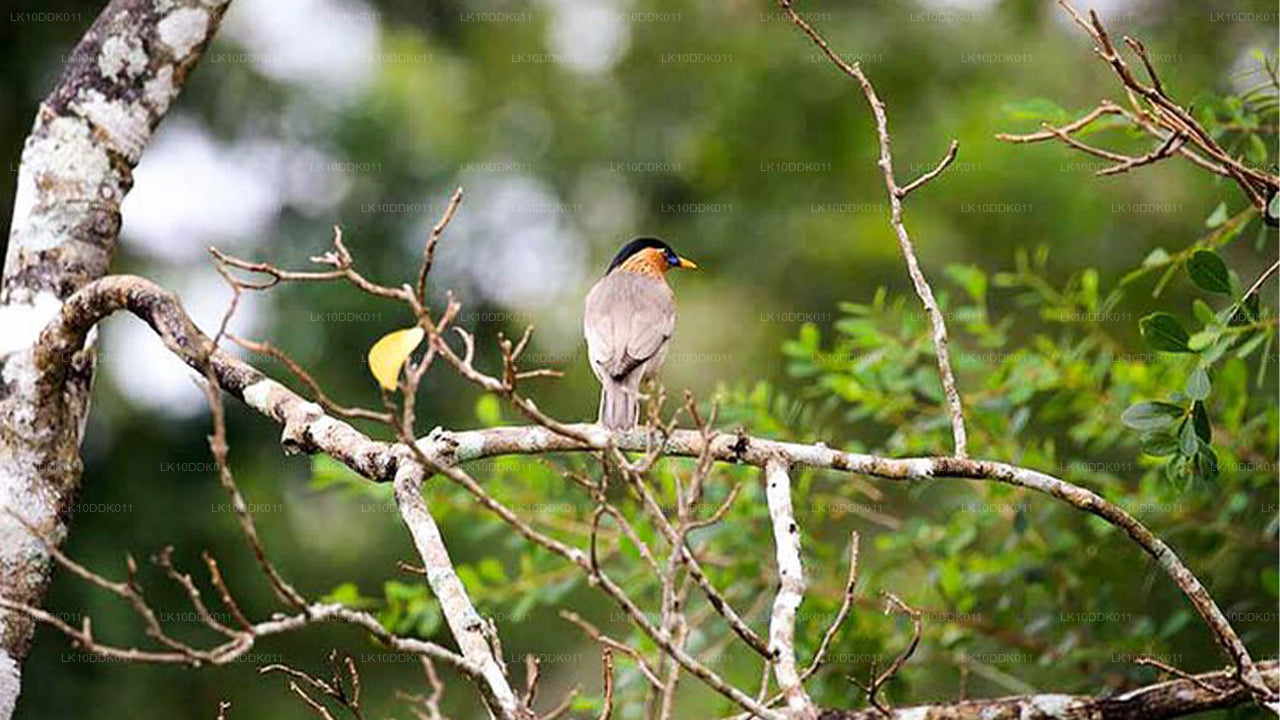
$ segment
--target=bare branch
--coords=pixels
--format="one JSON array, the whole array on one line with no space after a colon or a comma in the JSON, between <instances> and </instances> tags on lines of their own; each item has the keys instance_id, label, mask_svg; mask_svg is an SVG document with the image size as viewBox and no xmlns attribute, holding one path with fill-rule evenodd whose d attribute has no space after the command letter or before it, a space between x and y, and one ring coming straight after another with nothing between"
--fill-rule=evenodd
<instances>
[{"instance_id":1,"label":"bare branch","mask_svg":"<svg viewBox=\"0 0 1280 720\"><path fill-rule=\"evenodd\" d=\"M1248 651L1207 591L1172 549L1127 512L1093 492L1041 472L997 462L949 457L895 459L844 452L823 446L776 442L734 433L675 430L661 440L666 455L701 457L705 454L714 461L751 464L760 467L782 458L789 465L823 468L904 482L952 478L1004 483L1049 495L1120 528L1158 563L1190 601L1252 689L1264 688ZM488 508L529 538L591 573L587 554L538 533L490 498L456 464L499 455L630 449L643 452L654 444L649 433L643 429L613 434L595 425L570 425L575 438L545 427L505 427L463 432L435 431L415 444L433 468L466 487ZM233 358L215 350L208 358L222 387L285 426L284 439L286 450L328 453L367 478L389 481L404 452L384 443L376 443ZM127 309L146 319L181 357L198 368L203 361L195 350L205 342L173 297L144 279L121 276L98 281L71 298L57 321L45 331L38 354L55 377L95 322L116 309ZM672 644L602 571L596 577L600 587L622 606L632 620L685 668L748 710L770 713Z\"/></svg>"},{"instance_id":2,"label":"bare branch","mask_svg":"<svg viewBox=\"0 0 1280 720\"><path fill-rule=\"evenodd\" d=\"M849 63L833 50L822 36L793 9L793 0L779 0L780 7L789 17L842 72L857 81L874 115L880 150L879 164L890 201L891 221L916 292L930 317L935 351L941 381L948 404L953 434L955 457L967 458L967 440L962 405L950 361L947 330L944 317L938 307L931 288L919 266L911 240L902 218L902 200L906 193L940 173L950 161L957 146L955 142L939 167L904 190L899 188L894 174L889 131L884 105L858 63Z\"/></svg>"},{"instance_id":3,"label":"bare branch","mask_svg":"<svg viewBox=\"0 0 1280 720\"><path fill-rule=\"evenodd\" d=\"M1186 137L1180 133L1172 133L1158 147L1143 156L1126 160L1116 165L1099 170L1096 174L1101 176L1122 173L1136 167L1156 162L1170 156L1179 150L1186 143Z\"/></svg>"},{"instance_id":4,"label":"bare branch","mask_svg":"<svg viewBox=\"0 0 1280 720\"><path fill-rule=\"evenodd\" d=\"M806 586L801 559L799 533L792 506L790 474L787 464L779 459L767 464L765 471L766 494L772 526L779 577L779 589L775 598L770 622L769 645L776 679L790 711L796 718L817 718L817 709L805 691L797 668L794 643L796 613L802 601Z\"/></svg>"},{"instance_id":5,"label":"bare branch","mask_svg":"<svg viewBox=\"0 0 1280 720\"><path fill-rule=\"evenodd\" d=\"M59 393L51 398L41 385L46 378L32 356L41 328L56 315L65 298L107 272L119 240L121 205L134 182L133 172L154 132L185 87L190 74L219 28L229 0L113 0L96 4L102 11L61 65L61 77L40 104L22 148L0 292L0 365L4 367L4 389L0 400L0 502L0 507L20 508L24 518L62 540L81 482L81 448L93 378L93 352L85 352L78 372L57 382ZM0 517L0 534L15 540L0 547L0 595L35 607L43 602L52 564L40 544L22 532L9 515ZM26 616L0 612L0 720L11 717L21 689L21 668L35 628Z\"/></svg>"},{"instance_id":6,"label":"bare branch","mask_svg":"<svg viewBox=\"0 0 1280 720\"><path fill-rule=\"evenodd\" d=\"M914 653L919 644L922 629L920 613L906 605L895 595L887 591L883 593L888 601L886 609L886 614L892 611L900 612L907 615L911 618L913 629L912 639L907 648L893 660L890 666L874 678L867 689L869 703L884 714L889 714L887 707L878 700L877 696L880 689L897 674Z\"/></svg>"},{"instance_id":7,"label":"bare branch","mask_svg":"<svg viewBox=\"0 0 1280 720\"><path fill-rule=\"evenodd\" d=\"M857 531L852 531L850 542L850 557L848 578L842 601L835 618L826 631L810 663L801 675L800 679L801 684L814 674L822 665L831 642L849 613L854 601L854 594L858 573L859 535Z\"/></svg>"},{"instance_id":8,"label":"bare branch","mask_svg":"<svg viewBox=\"0 0 1280 720\"><path fill-rule=\"evenodd\" d=\"M897 193L899 198L904 198L911 192L932 180L945 171L948 166L954 161L958 150L958 141L953 139L945 155L934 168L917 178L917 179L898 189Z\"/></svg>"},{"instance_id":9,"label":"bare branch","mask_svg":"<svg viewBox=\"0 0 1280 720\"><path fill-rule=\"evenodd\" d=\"M461 201L463 193L462 187L458 187L451 196L444 212L439 220L432 229L426 241L421 265L419 270L416 288L416 295L419 303L426 306L426 281L432 266L435 248L442 234L452 219Z\"/></svg>"},{"instance_id":10,"label":"bare branch","mask_svg":"<svg viewBox=\"0 0 1280 720\"><path fill-rule=\"evenodd\" d=\"M599 716L599 720L608 720L612 717L613 707L614 680L613 677L613 658L612 651L609 647L605 647L602 651L602 669L604 690L603 691L604 697L602 710Z\"/></svg>"},{"instance_id":11,"label":"bare branch","mask_svg":"<svg viewBox=\"0 0 1280 720\"><path fill-rule=\"evenodd\" d=\"M495 655L484 630L483 620L472 604L450 558L438 528L421 496L423 468L406 456L396 477L396 498L403 520L408 527L424 564L427 579L440 605L441 611L467 662L476 667L483 681L482 691L493 712L503 718L521 718L527 715L507 679L500 655Z\"/></svg>"},{"instance_id":12,"label":"bare branch","mask_svg":"<svg viewBox=\"0 0 1280 720\"><path fill-rule=\"evenodd\" d=\"M1234 679L1233 671L1219 671L1192 676L1200 683L1185 678L1147 686L1116 695L1098 697L1060 694L1042 695L1026 695L900 708L891 711L892 720L941 717L951 720L987 720L991 718L1017 718L1021 720L1070 720L1076 718L1088 718L1100 720L1131 720L1135 718L1174 718L1242 704L1250 699L1249 691ZM864 710L826 710L822 720L884 720L884 714L877 708ZM1273 687L1280 687L1280 662L1266 661L1258 666L1266 682ZM1203 688L1199 683L1213 688L1212 692Z\"/></svg>"}]
</instances>

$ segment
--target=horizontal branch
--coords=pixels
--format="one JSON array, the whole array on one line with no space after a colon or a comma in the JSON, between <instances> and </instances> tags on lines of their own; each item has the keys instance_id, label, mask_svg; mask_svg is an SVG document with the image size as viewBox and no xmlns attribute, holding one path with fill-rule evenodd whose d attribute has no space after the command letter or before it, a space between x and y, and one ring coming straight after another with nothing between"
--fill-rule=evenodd
<instances>
[{"instance_id":1,"label":"horizontal branch","mask_svg":"<svg viewBox=\"0 0 1280 720\"><path fill-rule=\"evenodd\" d=\"M423 457L439 470L474 460L503 455L618 449L643 452L662 444L664 455L708 458L717 461L766 467L770 462L783 462L794 468L827 469L899 481L952 478L998 482L1045 493L1121 528L1161 566L1200 614L1255 696L1271 702L1278 694L1264 685L1245 646L1202 584L1172 549L1130 514L1091 491L1042 472L999 462L952 457L891 458L834 450L820 443L809 445L768 440L737 433L676 429L661 439L642 429L614 434L595 424L558 426L556 432L541 426L496 428L455 432L438 428L416 443ZM282 442L287 452L325 452L373 481L394 481L397 457L396 445L374 441L348 424L325 415L321 408L220 350L210 350L212 343L193 325L175 296L147 279L130 276L112 276L90 284L70 298L55 321L43 332L35 353L47 384L57 381L95 323L117 309L127 309L146 320L174 352L198 369L209 363L223 389L284 426Z\"/></svg>"},{"instance_id":2,"label":"horizontal branch","mask_svg":"<svg viewBox=\"0 0 1280 720\"><path fill-rule=\"evenodd\" d=\"M819 720L1161 720L1244 704L1251 698L1248 690L1234 680L1232 671L1217 671L1152 685L1109 697L1101 697L1055 694L1028 695L895 709L887 716L874 708L858 711L828 710L820 715ZM1268 685L1274 689L1280 686L1280 662L1268 661L1257 666Z\"/></svg>"}]
</instances>

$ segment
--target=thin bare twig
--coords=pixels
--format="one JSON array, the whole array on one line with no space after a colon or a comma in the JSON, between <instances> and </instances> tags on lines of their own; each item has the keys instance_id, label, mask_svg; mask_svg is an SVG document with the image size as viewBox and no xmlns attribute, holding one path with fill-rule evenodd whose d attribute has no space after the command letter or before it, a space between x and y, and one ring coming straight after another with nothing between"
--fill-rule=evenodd
<instances>
[{"instance_id":1,"label":"thin bare twig","mask_svg":"<svg viewBox=\"0 0 1280 720\"><path fill-rule=\"evenodd\" d=\"M814 674L822 665L831 642L849 613L854 601L854 593L858 575L859 535L857 531L852 531L849 549L850 556L848 577L841 604L835 618L826 631L810 663L801 675L800 679L802 683Z\"/></svg>"},{"instance_id":2,"label":"thin bare twig","mask_svg":"<svg viewBox=\"0 0 1280 720\"><path fill-rule=\"evenodd\" d=\"M890 137L885 109L872 84L856 62L851 64L834 51L823 37L793 9L793 0L779 0L780 7L811 41L844 73L858 82L874 116L880 151L879 163L890 201L891 221L916 292L930 317L933 330L933 340L940 377L949 410L953 435L955 457L968 457L967 441L962 404L951 365L945 319L938 306L931 288L919 266L911 240L902 218L902 202L905 192L899 188L894 174ZM927 179L939 174L942 169L936 169ZM948 161L945 157L939 167L943 169ZM909 188L914 189L921 183L912 183ZM955 142L947 155L953 155Z\"/></svg>"},{"instance_id":3,"label":"thin bare twig","mask_svg":"<svg viewBox=\"0 0 1280 720\"><path fill-rule=\"evenodd\" d=\"M442 234L452 219L461 201L463 194L463 187L457 187L451 196L444 212L439 220L432 229L426 241L417 280L416 295L420 304L426 306L426 282L433 263L435 248Z\"/></svg>"},{"instance_id":4,"label":"thin bare twig","mask_svg":"<svg viewBox=\"0 0 1280 720\"><path fill-rule=\"evenodd\" d=\"M610 720L613 710L614 697L613 656L611 648L605 647L602 651L603 694L604 698L599 720Z\"/></svg>"},{"instance_id":5,"label":"thin bare twig","mask_svg":"<svg viewBox=\"0 0 1280 720\"><path fill-rule=\"evenodd\" d=\"M945 155L933 169L927 172L905 186L898 188L897 193L899 198L904 198L911 192L932 180L945 171L948 166L953 162L957 154L958 148L958 141L953 139Z\"/></svg>"}]
</instances>

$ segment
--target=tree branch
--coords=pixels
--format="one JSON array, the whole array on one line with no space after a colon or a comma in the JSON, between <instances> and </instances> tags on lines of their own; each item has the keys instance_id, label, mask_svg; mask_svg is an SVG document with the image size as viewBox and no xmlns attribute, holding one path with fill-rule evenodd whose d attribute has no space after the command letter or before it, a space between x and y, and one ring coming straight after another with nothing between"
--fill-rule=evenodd
<instances>
[{"instance_id":1,"label":"tree branch","mask_svg":"<svg viewBox=\"0 0 1280 720\"><path fill-rule=\"evenodd\" d=\"M953 434L955 457L967 458L967 437L961 400L950 361L947 331L945 321L916 257L913 245L903 219L902 202L906 195L939 175L954 158L958 144L953 140L947 153L935 169L903 188L898 185L894 174L891 144L885 107L867 76L862 71L859 63L849 63L833 50L824 38L793 9L793 0L779 0L780 7L811 41L845 74L857 81L873 113L879 142L879 164L890 200L891 221L916 292L930 317L933 333L933 340L940 378L947 401Z\"/></svg>"},{"instance_id":2,"label":"tree branch","mask_svg":"<svg viewBox=\"0 0 1280 720\"><path fill-rule=\"evenodd\" d=\"M1217 671L1148 686L1117 695L1102 697L1056 694L1028 695L901 708L890 711L889 720L1162 720L1243 704L1249 701L1251 693L1234 679L1234 671ZM856 711L828 710L820 715L819 720L885 720L885 716L877 709ZM1280 662L1268 661L1258 665L1261 675L1272 688L1280 687Z\"/></svg>"},{"instance_id":3,"label":"tree branch","mask_svg":"<svg viewBox=\"0 0 1280 720\"><path fill-rule=\"evenodd\" d=\"M799 530L792 505L789 468L784 460L774 459L767 463L765 469L766 496L773 532L779 582L779 588L774 601L770 625L770 652L776 679L792 716L798 719L816 717L816 707L804 689L796 661L794 636L797 611L803 599L806 588L800 550Z\"/></svg>"},{"instance_id":4,"label":"tree branch","mask_svg":"<svg viewBox=\"0 0 1280 720\"><path fill-rule=\"evenodd\" d=\"M954 457L890 458L834 450L821 444L807 445L754 438L744 434L674 429L656 439L643 429L614 434L596 425L563 425L573 436L543 426L507 427L458 432L437 429L415 444L429 465L487 499L473 479L456 469L460 463L502 455L559 452L625 450L644 452L661 443L665 454L766 467L771 463L827 469L905 482L950 478L998 482L1046 494L1096 516L1121 529L1162 567L1199 613L1250 688L1265 699L1276 696L1263 682L1249 653L1211 596L1174 551L1130 514L1091 491L1041 472L998 462ZM406 449L371 440L347 424L325 415L321 409L220 350L209 351L210 341L195 328L174 296L145 279L128 276L112 276L91 284L70 299L57 318L42 334L36 354L54 383L95 323L116 309L128 309L152 325L175 353L198 369L207 361L223 389L285 426L281 443L287 452L325 452L375 482L393 481ZM603 573L595 574L602 589L614 596L637 624L682 665L746 707L759 705L711 675L700 664L669 642ZM499 506L494 510L532 539L545 539L545 546L591 573L592 569L587 554L542 536Z\"/></svg>"}]
</instances>

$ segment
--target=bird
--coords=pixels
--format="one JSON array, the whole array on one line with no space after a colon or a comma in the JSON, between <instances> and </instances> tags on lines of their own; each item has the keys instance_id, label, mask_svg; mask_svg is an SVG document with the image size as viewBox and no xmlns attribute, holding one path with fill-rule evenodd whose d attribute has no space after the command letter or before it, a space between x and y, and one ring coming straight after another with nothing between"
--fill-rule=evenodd
<instances>
[{"instance_id":1,"label":"bird","mask_svg":"<svg viewBox=\"0 0 1280 720\"><path fill-rule=\"evenodd\" d=\"M601 384L598 424L612 430L629 430L636 426L639 417L640 383L656 376L662 365L675 327L677 313L674 293L666 279L667 270L674 268L696 269L695 263L679 255L663 240L651 237L641 237L629 241L615 256L602 277L586 295L583 324L591 369Z\"/></svg>"}]
</instances>

